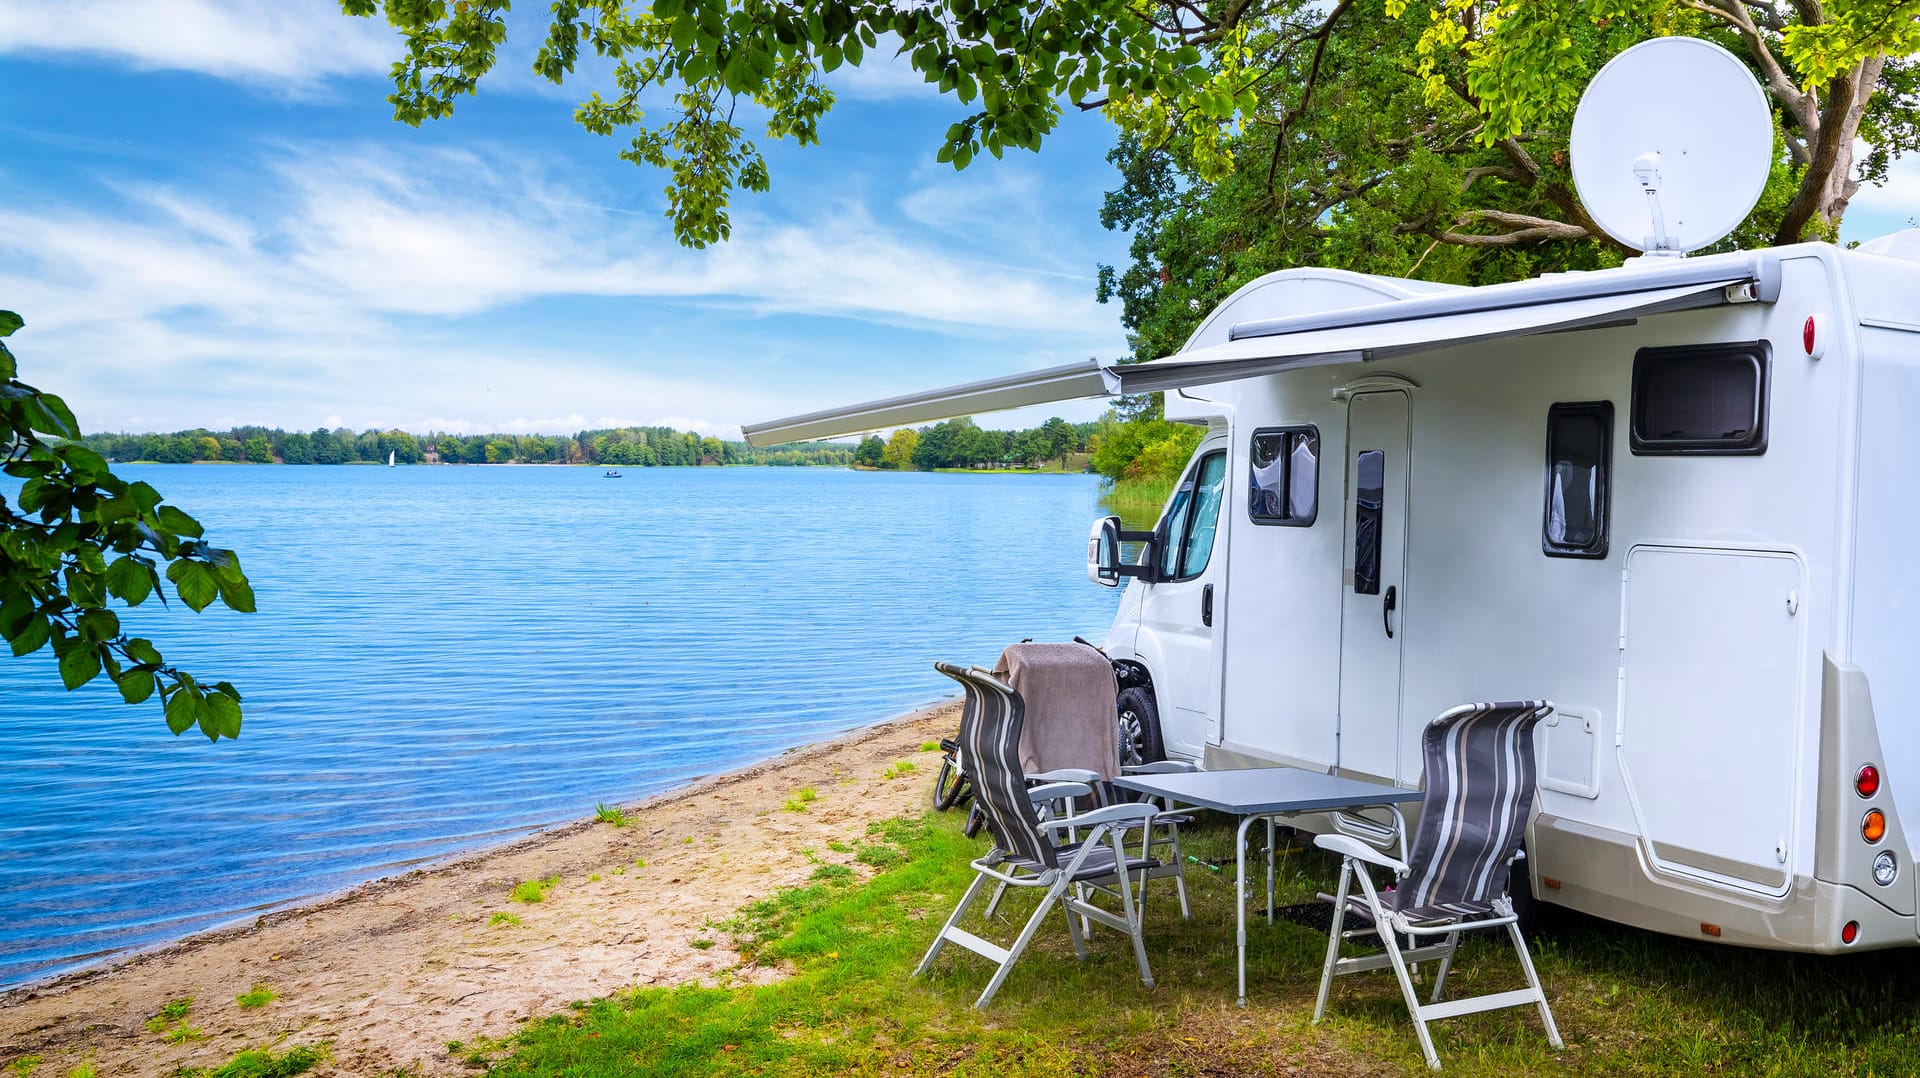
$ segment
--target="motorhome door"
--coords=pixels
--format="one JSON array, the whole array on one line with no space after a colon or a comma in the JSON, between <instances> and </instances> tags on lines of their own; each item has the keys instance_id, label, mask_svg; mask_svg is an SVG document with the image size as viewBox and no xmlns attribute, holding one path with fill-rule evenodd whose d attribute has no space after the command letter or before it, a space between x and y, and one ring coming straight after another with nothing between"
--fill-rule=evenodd
<instances>
[{"instance_id":1,"label":"motorhome door","mask_svg":"<svg viewBox=\"0 0 1920 1078\"><path fill-rule=\"evenodd\" d=\"M1341 770L1398 781L1399 771L1402 610L1405 604L1404 573L1409 475L1409 397L1402 391L1358 393L1349 400L1344 525L1338 763Z\"/></svg>"},{"instance_id":2,"label":"motorhome door","mask_svg":"<svg viewBox=\"0 0 1920 1078\"><path fill-rule=\"evenodd\" d=\"M1227 459L1223 446L1202 451L1181 480L1159 525L1159 578L1143 595L1138 650L1152 666L1163 737L1169 752L1197 757L1211 728L1214 624L1224 598L1214 595L1225 538L1220 525Z\"/></svg>"}]
</instances>

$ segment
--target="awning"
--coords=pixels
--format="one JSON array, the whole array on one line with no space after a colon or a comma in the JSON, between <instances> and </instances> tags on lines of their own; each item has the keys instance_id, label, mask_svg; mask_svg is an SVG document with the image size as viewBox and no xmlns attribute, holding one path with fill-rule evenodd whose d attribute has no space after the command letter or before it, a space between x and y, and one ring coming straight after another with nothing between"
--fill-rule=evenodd
<instances>
[{"instance_id":1,"label":"awning","mask_svg":"<svg viewBox=\"0 0 1920 1078\"><path fill-rule=\"evenodd\" d=\"M832 437L1025 406L1105 396L1141 394L1250 378L1292 368L1385 359L1488 340L1603 326L1661 313L1778 298L1779 264L1767 251L1637 268L1568 275L1436 294L1349 309L1237 325L1227 342L1141 364L1102 366L1092 361L1009 376L748 426L743 433L753 447Z\"/></svg>"}]
</instances>

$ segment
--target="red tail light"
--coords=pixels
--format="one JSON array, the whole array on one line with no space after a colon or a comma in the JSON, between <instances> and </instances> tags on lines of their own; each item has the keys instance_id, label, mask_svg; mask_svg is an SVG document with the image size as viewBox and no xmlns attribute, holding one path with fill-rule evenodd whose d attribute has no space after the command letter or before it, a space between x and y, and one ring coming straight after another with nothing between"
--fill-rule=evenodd
<instances>
[{"instance_id":1,"label":"red tail light","mask_svg":"<svg viewBox=\"0 0 1920 1078\"><path fill-rule=\"evenodd\" d=\"M1860 767L1855 778L1855 787L1858 794L1863 798L1872 797L1880 788L1880 774L1875 766L1869 763Z\"/></svg>"},{"instance_id":2,"label":"red tail light","mask_svg":"<svg viewBox=\"0 0 1920 1078\"><path fill-rule=\"evenodd\" d=\"M1858 935L1859 926L1857 921L1849 921L1843 927L1841 931L1841 939L1843 943L1848 944L1854 943Z\"/></svg>"}]
</instances>

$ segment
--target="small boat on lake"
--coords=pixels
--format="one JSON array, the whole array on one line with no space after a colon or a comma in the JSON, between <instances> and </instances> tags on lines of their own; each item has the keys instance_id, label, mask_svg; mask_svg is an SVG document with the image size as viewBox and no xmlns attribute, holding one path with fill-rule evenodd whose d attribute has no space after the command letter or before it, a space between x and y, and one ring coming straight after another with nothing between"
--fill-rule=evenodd
<instances>
[{"instance_id":1,"label":"small boat on lake","mask_svg":"<svg viewBox=\"0 0 1920 1078\"><path fill-rule=\"evenodd\" d=\"M609 470L603 473L603 478L622 478L622 474L619 470L615 469L613 470Z\"/></svg>"}]
</instances>

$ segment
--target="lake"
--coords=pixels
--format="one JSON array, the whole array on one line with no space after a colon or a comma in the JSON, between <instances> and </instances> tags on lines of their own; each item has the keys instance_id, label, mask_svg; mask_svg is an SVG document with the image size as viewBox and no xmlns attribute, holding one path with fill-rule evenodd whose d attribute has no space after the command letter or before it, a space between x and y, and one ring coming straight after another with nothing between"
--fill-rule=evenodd
<instances>
[{"instance_id":1,"label":"lake","mask_svg":"<svg viewBox=\"0 0 1920 1078\"><path fill-rule=\"evenodd\" d=\"M990 663L1008 642L1104 637L1117 597L1084 577L1085 533L1101 509L1093 476L878 473L796 468L630 469L617 481L590 467L322 467L146 465L124 467L202 521L214 543L238 550L259 598L257 615L146 604L124 620L201 680L231 679L245 694L246 724L237 742L168 734L156 699L129 708L104 677L72 694L61 689L49 651L0 663L0 986L28 981L591 813L598 802L625 802L953 695L933 660Z\"/></svg>"}]
</instances>

